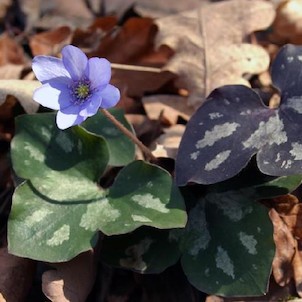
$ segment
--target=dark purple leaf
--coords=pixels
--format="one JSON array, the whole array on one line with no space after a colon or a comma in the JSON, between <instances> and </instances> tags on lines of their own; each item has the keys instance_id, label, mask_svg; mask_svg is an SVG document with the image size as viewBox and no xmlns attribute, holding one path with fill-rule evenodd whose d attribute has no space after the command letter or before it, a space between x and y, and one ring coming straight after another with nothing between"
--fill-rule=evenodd
<instances>
[{"instance_id":1,"label":"dark purple leaf","mask_svg":"<svg viewBox=\"0 0 302 302\"><path fill-rule=\"evenodd\" d=\"M279 53L273 65L272 74L274 84L281 92L281 106L277 109L271 109L264 105L257 93L247 87L239 85L224 86L213 91L205 102L192 117L188 124L180 145L176 163L176 180L179 185L184 185L189 182L194 182L202 184L209 184L222 181L236 175L248 162L253 155L257 153L257 163L259 168L263 173L276 176L299 174L302 170L302 136L298 133L302 126L302 48L287 44Z\"/></svg>"}]
</instances>

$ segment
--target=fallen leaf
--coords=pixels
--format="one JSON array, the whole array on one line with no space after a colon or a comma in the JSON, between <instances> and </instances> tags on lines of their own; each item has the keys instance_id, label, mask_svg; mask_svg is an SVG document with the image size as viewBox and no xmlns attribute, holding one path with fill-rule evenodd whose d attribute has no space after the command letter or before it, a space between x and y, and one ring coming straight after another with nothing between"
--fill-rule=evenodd
<instances>
[{"instance_id":1,"label":"fallen leaf","mask_svg":"<svg viewBox=\"0 0 302 302\"><path fill-rule=\"evenodd\" d=\"M302 4L301 0L287 0L281 2L277 8L276 13L276 17L272 27L273 28L273 32L271 36L271 40L276 43L283 44L287 43L300 44L302 43Z\"/></svg>"},{"instance_id":2,"label":"fallen leaf","mask_svg":"<svg viewBox=\"0 0 302 302\"><path fill-rule=\"evenodd\" d=\"M292 265L292 261L294 257L295 252L296 242L293 236L284 222L275 209L271 209L269 213L271 219L274 227L274 239L276 246L276 253L273 261L272 268L273 275L276 281L280 286L284 286L288 284L293 275Z\"/></svg>"},{"instance_id":3,"label":"fallen leaf","mask_svg":"<svg viewBox=\"0 0 302 302\"><path fill-rule=\"evenodd\" d=\"M93 19L93 14L87 6L85 0L79 0L70 2L70 0L54 0L50 1L43 1L41 9L42 14L42 18L35 24L36 27L48 29L53 28L60 26L68 26L74 29L78 27L84 27L89 26Z\"/></svg>"},{"instance_id":4,"label":"fallen leaf","mask_svg":"<svg viewBox=\"0 0 302 302\"><path fill-rule=\"evenodd\" d=\"M19 79L25 67L24 65L11 64L7 64L3 66L0 66L0 78L1 80L8 79Z\"/></svg>"},{"instance_id":5,"label":"fallen leaf","mask_svg":"<svg viewBox=\"0 0 302 302\"><path fill-rule=\"evenodd\" d=\"M64 263L50 264L56 269L47 271L42 276L42 289L44 294L53 302L66 302L70 301L75 302L81 302L86 301L94 283L96 271L96 258L94 252L90 251L91 252L86 252L79 255L70 261Z\"/></svg>"},{"instance_id":6,"label":"fallen leaf","mask_svg":"<svg viewBox=\"0 0 302 302\"><path fill-rule=\"evenodd\" d=\"M22 47L13 39L8 35L8 34L4 33L0 36L0 66L2 66L8 64L24 64L24 53Z\"/></svg>"},{"instance_id":7,"label":"fallen leaf","mask_svg":"<svg viewBox=\"0 0 302 302\"><path fill-rule=\"evenodd\" d=\"M296 290L299 296L302 297L302 251L301 251L297 248L292 264L293 267L294 279L296 287Z\"/></svg>"},{"instance_id":8,"label":"fallen leaf","mask_svg":"<svg viewBox=\"0 0 302 302\"><path fill-rule=\"evenodd\" d=\"M145 110L147 114L150 119L156 119L160 118L166 123L170 125L175 125L179 117L182 117L184 120L188 121L190 117L193 113L195 111L194 108L189 106L187 102L187 98L181 96L173 95L153 95L151 96L143 97L142 100Z\"/></svg>"},{"instance_id":9,"label":"fallen leaf","mask_svg":"<svg viewBox=\"0 0 302 302\"><path fill-rule=\"evenodd\" d=\"M86 53L90 57L106 57L112 64L112 83L122 91L127 91L127 95L131 97L141 97L147 92L152 92L157 90L165 84L175 78L175 75L166 71L161 72L159 68L165 64L171 56L173 52L167 47L162 47L154 51L154 39L157 29L152 19L146 18L129 18L122 27L116 27L115 30L111 30L99 41L99 45L93 51ZM148 67L160 67L153 71L149 71ZM139 70L134 69L137 65ZM120 63L118 67L116 63Z\"/></svg>"},{"instance_id":10,"label":"fallen leaf","mask_svg":"<svg viewBox=\"0 0 302 302\"><path fill-rule=\"evenodd\" d=\"M158 0L152 0L154 1L146 0L142 0L138 1L132 0L107 0L103 2L105 2L106 14L114 13L121 17L130 7L134 5L135 10L141 15L156 18L156 17L174 14L186 10L193 9L199 6L201 0L188 0L184 1L164 0L166 1Z\"/></svg>"},{"instance_id":11,"label":"fallen leaf","mask_svg":"<svg viewBox=\"0 0 302 302\"><path fill-rule=\"evenodd\" d=\"M140 15L155 18L157 18L179 13L183 11L196 9L200 6L201 0L190 0L182 1L166 0L164 1L160 0L156 0L151 1L147 0L141 0L136 2L135 7L135 11L137 11ZM203 4L210 1L211 0L203 0Z\"/></svg>"},{"instance_id":12,"label":"fallen leaf","mask_svg":"<svg viewBox=\"0 0 302 302\"><path fill-rule=\"evenodd\" d=\"M160 73L156 73L145 71L125 70L113 68L112 73L112 83L120 89L120 91L126 91L127 95L132 98L137 97L142 97L146 93L150 93L156 91L169 82L175 79L175 75L169 72L165 71Z\"/></svg>"},{"instance_id":13,"label":"fallen leaf","mask_svg":"<svg viewBox=\"0 0 302 302\"><path fill-rule=\"evenodd\" d=\"M35 89L41 86L40 82L36 81L24 80L0 80L0 106L5 102L7 95L12 95L17 98L24 109L28 113L34 113L39 109L39 104L33 101L32 96Z\"/></svg>"},{"instance_id":14,"label":"fallen leaf","mask_svg":"<svg viewBox=\"0 0 302 302\"><path fill-rule=\"evenodd\" d=\"M182 78L190 91L189 104L199 106L213 89L226 84L242 84L249 85L248 81L243 77L246 73L255 74L265 71L269 65L269 57L266 51L258 45L252 45L245 42L248 34L266 28L272 23L275 14L272 4L265 1L232 0L201 6L198 10L190 11L159 19L155 21L159 28L156 45L167 45L174 50L175 54L165 67L165 69L177 74Z\"/></svg>"},{"instance_id":15,"label":"fallen leaf","mask_svg":"<svg viewBox=\"0 0 302 302\"><path fill-rule=\"evenodd\" d=\"M7 12L7 10L12 3L12 0L2 0L0 4L0 18L1 22L3 22L3 18L4 18Z\"/></svg>"},{"instance_id":16,"label":"fallen leaf","mask_svg":"<svg viewBox=\"0 0 302 302\"><path fill-rule=\"evenodd\" d=\"M146 53L152 52L154 39L157 29L152 19L148 18L129 18L122 27L118 27L115 31L104 37L96 50L88 54L90 56L106 57L109 61L116 63L123 63L132 64L139 61Z\"/></svg>"},{"instance_id":17,"label":"fallen leaf","mask_svg":"<svg viewBox=\"0 0 302 302\"><path fill-rule=\"evenodd\" d=\"M116 26L119 20L114 16L106 16L95 19L93 23L89 27L85 28L78 28L74 31L71 44L76 45L81 48L87 52L91 52L96 49L99 45L102 38Z\"/></svg>"},{"instance_id":18,"label":"fallen leaf","mask_svg":"<svg viewBox=\"0 0 302 302\"><path fill-rule=\"evenodd\" d=\"M183 125L177 124L165 129L164 130L164 134L163 134L157 138L155 142L156 144L156 149L152 152L154 156L159 157L167 157L175 159L176 157L181 138L185 130L185 126Z\"/></svg>"},{"instance_id":19,"label":"fallen leaf","mask_svg":"<svg viewBox=\"0 0 302 302\"><path fill-rule=\"evenodd\" d=\"M36 34L30 37L29 42L33 56L42 55L46 55L55 56L61 49L64 45L70 44L71 40L72 30L67 26L63 26L55 29Z\"/></svg>"},{"instance_id":20,"label":"fallen leaf","mask_svg":"<svg viewBox=\"0 0 302 302\"><path fill-rule=\"evenodd\" d=\"M33 280L35 272L35 262L29 259L22 258L9 254L6 247L2 247L0 250L0 301L15 302L25 301L25 299L32 285Z\"/></svg>"}]
</instances>

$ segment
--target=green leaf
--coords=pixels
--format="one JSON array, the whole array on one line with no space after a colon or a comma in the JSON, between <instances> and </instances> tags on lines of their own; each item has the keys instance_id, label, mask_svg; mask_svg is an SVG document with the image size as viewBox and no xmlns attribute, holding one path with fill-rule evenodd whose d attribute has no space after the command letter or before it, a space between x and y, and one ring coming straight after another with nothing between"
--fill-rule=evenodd
<instances>
[{"instance_id":1,"label":"green leaf","mask_svg":"<svg viewBox=\"0 0 302 302\"><path fill-rule=\"evenodd\" d=\"M111 206L120 212L119 218L113 223L103 224L99 227L106 235L122 234L127 233L143 225L151 226L162 229L184 227L187 219L183 197L180 193L179 189L175 186L169 173L165 170L157 166L141 161L135 161L122 169L116 178L115 182L110 189L107 197Z\"/></svg>"},{"instance_id":2,"label":"green leaf","mask_svg":"<svg viewBox=\"0 0 302 302\"><path fill-rule=\"evenodd\" d=\"M86 120L81 126L93 133L102 136L106 141L108 145L110 157L109 161L109 165L114 166L122 166L126 165L134 160L135 154L135 146L133 142L127 137L114 125L102 114L99 111L96 115ZM110 112L117 120L129 130L134 133L132 126L128 123L124 116L123 111L119 109L111 109Z\"/></svg>"},{"instance_id":3,"label":"green leaf","mask_svg":"<svg viewBox=\"0 0 302 302\"><path fill-rule=\"evenodd\" d=\"M55 125L55 116L52 112L46 114L24 115L16 118L16 134L12 142L11 151L13 167L17 175L25 179L30 179L32 184L37 191L51 199L65 201L72 200L85 199L89 192L95 192L96 183L106 168L109 157L107 145L105 141L102 137L96 136L77 126L61 132Z\"/></svg>"},{"instance_id":4,"label":"green leaf","mask_svg":"<svg viewBox=\"0 0 302 302\"><path fill-rule=\"evenodd\" d=\"M132 270L141 273L160 273L177 262L180 256L180 251L178 245L179 237L183 231L182 229L166 230L160 230L152 228L142 227L129 234L107 237L103 240L101 254L104 261L111 266Z\"/></svg>"},{"instance_id":5,"label":"green leaf","mask_svg":"<svg viewBox=\"0 0 302 302\"><path fill-rule=\"evenodd\" d=\"M252 169L247 171L240 176L217 185L212 186L208 194L203 197L204 191L197 188L194 195L188 193L186 199L197 199L196 206L190 211L189 219L181 246L183 253L182 262L183 268L190 282L201 291L211 294L226 296L252 296L263 295L266 291L275 249L273 238L273 227L268 215L268 210L256 200L269 198L289 193L301 184L302 176L268 177ZM247 179L251 180L252 184L248 186Z\"/></svg>"},{"instance_id":6,"label":"green leaf","mask_svg":"<svg viewBox=\"0 0 302 302\"><path fill-rule=\"evenodd\" d=\"M96 243L98 236L96 231L97 225L93 227L94 220L91 220L89 226L83 218L89 207L101 203L104 192L96 189L94 193L90 192L84 201L80 200L73 202L58 202L45 198L35 190L29 181L28 181L17 187L13 197L13 202L8 224L8 246L10 253L20 256L43 261L56 262L67 261L84 251L91 249Z\"/></svg>"}]
</instances>

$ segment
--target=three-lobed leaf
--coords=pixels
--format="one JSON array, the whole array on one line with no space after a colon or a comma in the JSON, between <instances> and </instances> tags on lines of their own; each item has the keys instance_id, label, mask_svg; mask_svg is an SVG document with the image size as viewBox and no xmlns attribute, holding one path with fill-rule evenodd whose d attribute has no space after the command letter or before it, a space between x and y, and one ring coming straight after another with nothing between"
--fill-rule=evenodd
<instances>
[{"instance_id":1,"label":"three-lobed leaf","mask_svg":"<svg viewBox=\"0 0 302 302\"><path fill-rule=\"evenodd\" d=\"M206 103L198 109L189 122L180 144L176 165L176 181L178 185L184 185L189 182L194 182L202 184L212 184L232 177L245 167L252 156L257 153L257 163L259 168L263 173L275 176L299 174L302 169L302 142L300 131L302 120L302 84L298 81L302 73L302 47L287 45L280 52L275 60L272 69L273 84L281 91L281 104L276 110L265 106L256 92L244 86L239 85L225 86L214 90L208 98Z\"/></svg>"},{"instance_id":2,"label":"three-lobed leaf","mask_svg":"<svg viewBox=\"0 0 302 302\"><path fill-rule=\"evenodd\" d=\"M109 159L109 153L106 141L101 135L92 133L79 126L63 131L59 130L55 125L55 114L48 114L25 115L18 118L16 124L16 134L12 143L12 155L13 165L17 175L27 180L16 188L13 198L12 208L8 224L8 239L10 252L20 256L41 260L55 262L68 260L80 253L91 248L95 245L99 230L108 235L123 234L144 225L160 228L184 227L187 219L183 198L168 172L157 166L141 161L134 161L120 171L114 183L109 190L101 188L98 184L98 180L107 167ZM111 142L111 146L116 143Z\"/></svg>"},{"instance_id":3,"label":"three-lobed leaf","mask_svg":"<svg viewBox=\"0 0 302 302\"><path fill-rule=\"evenodd\" d=\"M197 202L194 208L190 211L187 226L185 230L182 245L183 254L182 259L182 266L189 281L198 289L206 293L225 296L253 296L262 295L266 292L275 250L273 238L273 227L268 215L268 209L255 201L262 198L268 198L287 193L295 189L302 182L302 177L290 176L272 179L268 181L264 180L256 185L238 188L238 183L227 190L217 192L213 191L204 196L197 195Z\"/></svg>"}]
</instances>

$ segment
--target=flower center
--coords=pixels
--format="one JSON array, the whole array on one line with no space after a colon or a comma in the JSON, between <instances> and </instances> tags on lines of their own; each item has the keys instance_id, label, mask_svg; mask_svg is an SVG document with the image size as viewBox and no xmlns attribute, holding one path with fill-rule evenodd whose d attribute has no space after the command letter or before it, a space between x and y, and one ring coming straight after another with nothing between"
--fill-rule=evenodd
<instances>
[{"instance_id":1,"label":"flower center","mask_svg":"<svg viewBox=\"0 0 302 302\"><path fill-rule=\"evenodd\" d=\"M84 84L83 85L82 83L78 85L75 89L75 93L77 97L82 99L87 97L89 95L90 89L88 85Z\"/></svg>"},{"instance_id":2,"label":"flower center","mask_svg":"<svg viewBox=\"0 0 302 302\"><path fill-rule=\"evenodd\" d=\"M71 90L71 94L73 98L73 103L77 105L80 105L87 101L90 98L91 94L90 81L85 79L83 79L72 84L70 88Z\"/></svg>"}]
</instances>

